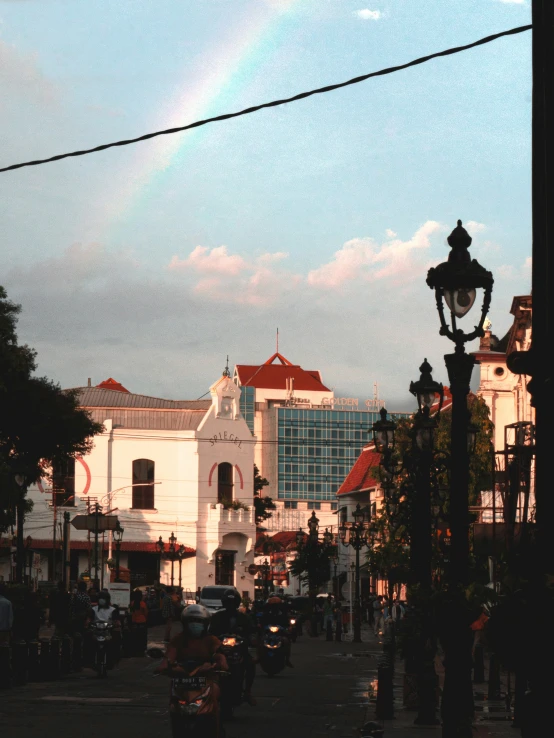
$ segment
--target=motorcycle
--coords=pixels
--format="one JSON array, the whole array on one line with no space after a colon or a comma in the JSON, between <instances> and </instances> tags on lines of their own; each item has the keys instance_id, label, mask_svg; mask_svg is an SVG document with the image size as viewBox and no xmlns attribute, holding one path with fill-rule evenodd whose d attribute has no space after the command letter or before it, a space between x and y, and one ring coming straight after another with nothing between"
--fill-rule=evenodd
<instances>
[{"instance_id":1,"label":"motorcycle","mask_svg":"<svg viewBox=\"0 0 554 738\"><path fill-rule=\"evenodd\" d=\"M291 642L295 643L299 632L300 622L295 614L289 617L289 622L288 635L291 640Z\"/></svg>"},{"instance_id":2,"label":"motorcycle","mask_svg":"<svg viewBox=\"0 0 554 738\"><path fill-rule=\"evenodd\" d=\"M223 734L220 721L220 693L217 687L219 676L228 673L215 669L211 666L207 668L205 663L193 660L186 661L172 664L165 674L171 678L170 688L169 711L172 734L173 738L186 738L198 736L198 738L220 738ZM147 655L151 658L161 658L164 652L156 648L147 649Z\"/></svg>"},{"instance_id":3,"label":"motorcycle","mask_svg":"<svg viewBox=\"0 0 554 738\"><path fill-rule=\"evenodd\" d=\"M99 678L104 678L107 676L108 664L108 651L110 647L112 637L111 632L112 628L112 624L108 622L98 620L90 623L89 628L94 640L94 645L93 666L97 672Z\"/></svg>"},{"instance_id":4,"label":"motorcycle","mask_svg":"<svg viewBox=\"0 0 554 738\"><path fill-rule=\"evenodd\" d=\"M225 656L229 670L229 677L222 682L221 687L221 709L223 720L232 717L234 709L242 703L245 674L245 649L248 647L243 638L235 634L225 634L220 637L222 644L219 651Z\"/></svg>"},{"instance_id":5,"label":"motorcycle","mask_svg":"<svg viewBox=\"0 0 554 738\"><path fill-rule=\"evenodd\" d=\"M263 630L262 644L259 663L263 671L269 676L273 676L283 670L286 663L286 655L283 640L286 634L285 630L282 626L274 625L266 625Z\"/></svg>"}]
</instances>

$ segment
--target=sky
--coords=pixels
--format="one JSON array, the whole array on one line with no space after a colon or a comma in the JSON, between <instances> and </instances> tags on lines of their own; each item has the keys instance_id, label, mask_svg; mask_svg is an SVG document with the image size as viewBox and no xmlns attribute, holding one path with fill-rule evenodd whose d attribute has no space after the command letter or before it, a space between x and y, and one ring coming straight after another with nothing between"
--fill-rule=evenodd
<instances>
[{"instance_id":1,"label":"sky","mask_svg":"<svg viewBox=\"0 0 554 738\"><path fill-rule=\"evenodd\" d=\"M447 237L460 217L473 239L470 253L496 277L489 320L499 338L510 328L512 296L530 293L531 221L531 33L526 33L300 102L182 133L75 159L0 174L2 272L0 282L22 307L18 337L38 351L38 372L69 388L114 377L133 392L177 399L200 398L226 365L263 363L275 350L278 327L280 353L306 369L320 369L324 381L338 396L373 398L375 384L390 410L414 409L408 387L425 357L432 363L435 379L447 383L443 355L454 347L441 335L433 294L424 282L427 270L448 257ZM0 0L0 167L188 123L338 82L531 22L528 0L93 0ZM472 330L480 304L464 320Z\"/></svg>"}]
</instances>

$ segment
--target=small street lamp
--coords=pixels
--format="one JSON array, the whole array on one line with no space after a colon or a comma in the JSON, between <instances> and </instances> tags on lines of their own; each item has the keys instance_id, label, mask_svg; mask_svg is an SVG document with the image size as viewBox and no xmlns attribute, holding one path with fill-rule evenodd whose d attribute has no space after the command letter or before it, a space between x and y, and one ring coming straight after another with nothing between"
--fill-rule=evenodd
<instances>
[{"instance_id":1,"label":"small street lamp","mask_svg":"<svg viewBox=\"0 0 554 738\"><path fill-rule=\"evenodd\" d=\"M156 543L156 547L159 553L158 566L158 584L160 583L161 577L161 562L165 547L165 544L162 539L161 535Z\"/></svg>"},{"instance_id":2,"label":"small street lamp","mask_svg":"<svg viewBox=\"0 0 554 738\"><path fill-rule=\"evenodd\" d=\"M186 552L186 548L184 544L180 544L177 550L177 554L179 566L179 588L183 587L182 586L182 562Z\"/></svg>"},{"instance_id":3,"label":"small street lamp","mask_svg":"<svg viewBox=\"0 0 554 738\"><path fill-rule=\"evenodd\" d=\"M262 570L263 582L263 591L264 599L267 599L268 595L269 585L269 577L270 565L266 557L261 566Z\"/></svg>"},{"instance_id":4,"label":"small street lamp","mask_svg":"<svg viewBox=\"0 0 554 738\"><path fill-rule=\"evenodd\" d=\"M169 549L166 557L170 559L171 563L171 585L173 588L174 582L174 565L176 557L176 545L177 539L172 532L169 538Z\"/></svg>"},{"instance_id":5,"label":"small street lamp","mask_svg":"<svg viewBox=\"0 0 554 738\"><path fill-rule=\"evenodd\" d=\"M124 530L118 520L117 526L113 532L113 535L116 548L115 575L115 582L120 582L120 554L121 546Z\"/></svg>"},{"instance_id":6,"label":"small street lamp","mask_svg":"<svg viewBox=\"0 0 554 738\"><path fill-rule=\"evenodd\" d=\"M354 616L354 642L361 642L361 618L360 595L360 550L368 544L368 521L367 508L362 509L359 502L352 516L354 522L344 521L339 527L339 534L341 541L344 546L351 546L355 551L355 575Z\"/></svg>"},{"instance_id":7,"label":"small street lamp","mask_svg":"<svg viewBox=\"0 0 554 738\"><path fill-rule=\"evenodd\" d=\"M448 260L429 270L426 283L434 291L441 325L439 334L446 335L455 345L455 352L445 356L452 397L450 523L451 537L451 555L448 570L448 586L452 610L445 616L450 630L445 663L445 684L442 703L443 738L470 738L472 734L472 722L474 710L471 674L472 666L470 633L464 618L464 591L469 579L469 472L468 429L470 418L467 405L471 376L476 359L465 352L464 344L484 335L483 325L490 305L493 283L493 275L472 258L468 250L472 239L459 221L447 240L451 249ZM479 319L473 330L466 334L457 323L468 314L475 302L478 288L484 291L483 302ZM445 319L445 303L450 315L450 320ZM453 597L458 597L458 603L453 602Z\"/></svg>"}]
</instances>

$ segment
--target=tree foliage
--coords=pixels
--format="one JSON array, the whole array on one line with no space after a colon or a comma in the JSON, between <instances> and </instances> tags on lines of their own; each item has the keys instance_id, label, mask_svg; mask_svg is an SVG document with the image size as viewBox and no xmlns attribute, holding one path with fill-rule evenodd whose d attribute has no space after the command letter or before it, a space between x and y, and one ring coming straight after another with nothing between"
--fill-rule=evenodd
<instances>
[{"instance_id":1,"label":"tree foliage","mask_svg":"<svg viewBox=\"0 0 554 738\"><path fill-rule=\"evenodd\" d=\"M36 367L35 352L26 345L19 346L16 333L17 317L21 308L9 300L4 288L0 287L0 531L4 531L15 523L15 504L27 486L47 475L47 469L53 465L86 453L91 449L94 435L102 431L102 425L94 422L86 411L79 407L77 393L63 390L47 378L32 376ZM22 512L29 512L31 505L27 502ZM16 482L16 477L25 482L21 487Z\"/></svg>"},{"instance_id":2,"label":"tree foliage","mask_svg":"<svg viewBox=\"0 0 554 738\"><path fill-rule=\"evenodd\" d=\"M317 591L321 586L330 580L331 576L331 560L336 554L337 550L336 546L328 544L312 539L309 535L305 537L304 543L297 547L296 557L290 562L289 569L293 575L299 578L302 582L307 583L311 592Z\"/></svg>"},{"instance_id":3,"label":"tree foliage","mask_svg":"<svg viewBox=\"0 0 554 738\"><path fill-rule=\"evenodd\" d=\"M255 519L256 525L259 525L271 517L273 511L277 507L270 496L262 496L263 488L269 485L269 481L265 478L261 476L257 465L254 465L254 499Z\"/></svg>"}]
</instances>

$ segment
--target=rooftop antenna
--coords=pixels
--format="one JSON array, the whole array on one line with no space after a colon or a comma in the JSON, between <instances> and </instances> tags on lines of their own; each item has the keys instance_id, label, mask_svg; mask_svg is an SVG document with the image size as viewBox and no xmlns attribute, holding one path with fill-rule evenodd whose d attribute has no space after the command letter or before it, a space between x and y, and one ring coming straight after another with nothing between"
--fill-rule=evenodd
<instances>
[{"instance_id":1,"label":"rooftop antenna","mask_svg":"<svg viewBox=\"0 0 554 738\"><path fill-rule=\"evenodd\" d=\"M277 327L276 332L276 353L280 352L279 351L279 330Z\"/></svg>"},{"instance_id":2,"label":"rooftop antenna","mask_svg":"<svg viewBox=\"0 0 554 738\"><path fill-rule=\"evenodd\" d=\"M229 357L227 354L227 359L226 366L223 372L223 376L225 377L229 377L231 376L229 368Z\"/></svg>"}]
</instances>

